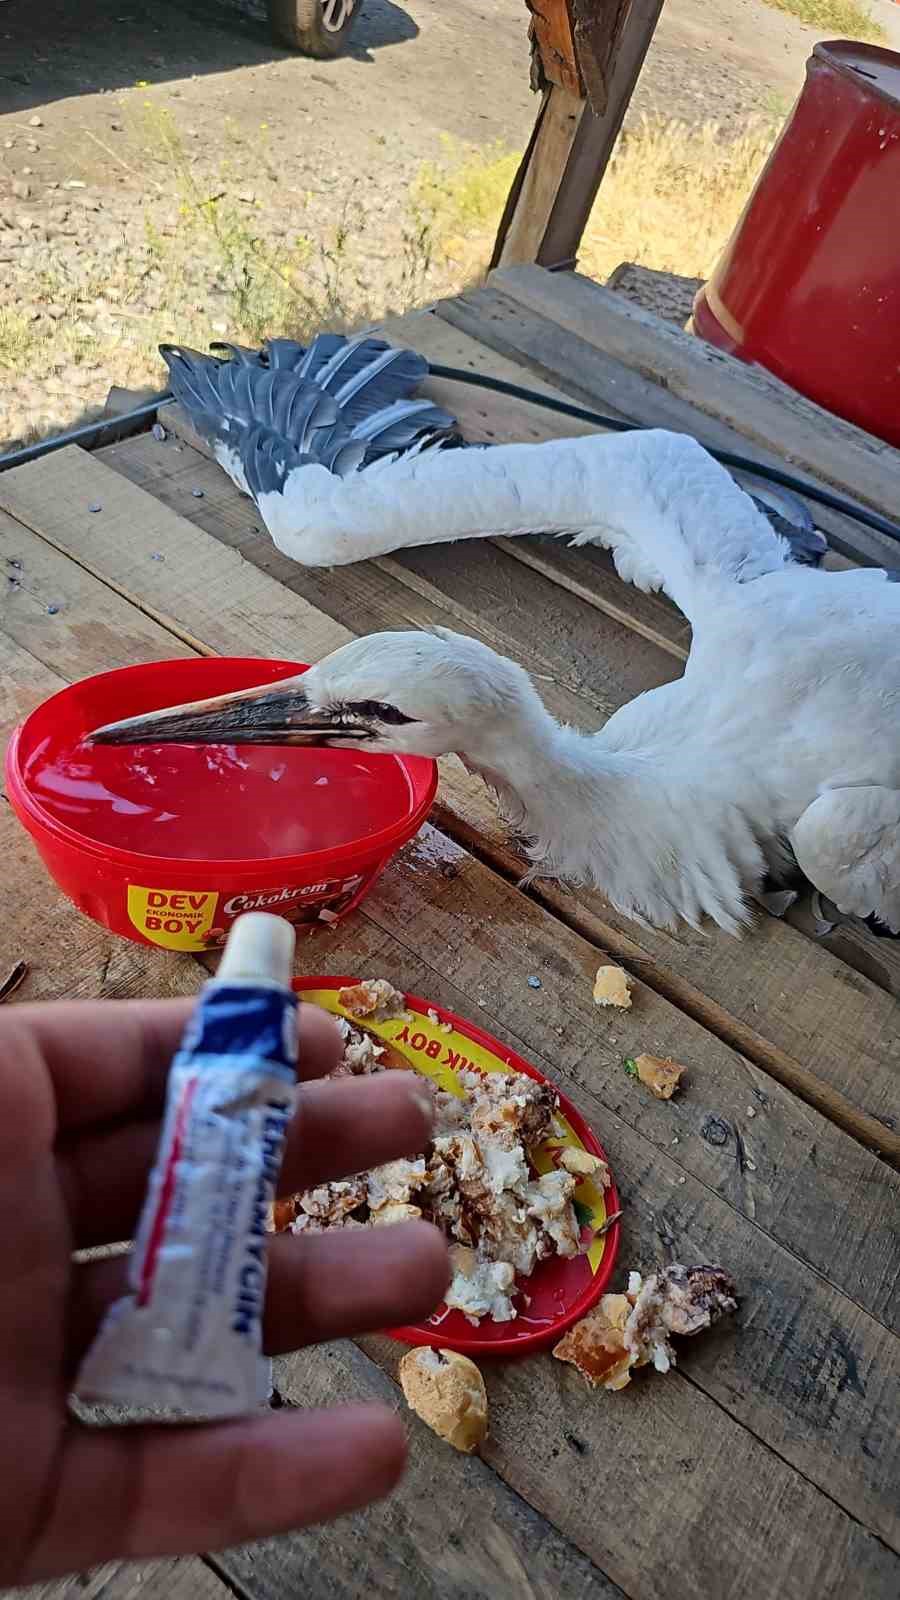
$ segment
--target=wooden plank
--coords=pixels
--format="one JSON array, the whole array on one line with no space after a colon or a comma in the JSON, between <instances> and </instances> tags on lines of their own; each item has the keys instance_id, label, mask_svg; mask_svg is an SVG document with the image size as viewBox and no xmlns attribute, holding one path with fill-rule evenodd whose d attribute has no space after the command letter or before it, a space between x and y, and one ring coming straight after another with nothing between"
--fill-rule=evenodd
<instances>
[{"instance_id":1,"label":"wooden plank","mask_svg":"<svg viewBox=\"0 0 900 1600\"><path fill-rule=\"evenodd\" d=\"M898 1133L898 1012L893 998L824 949L783 923L763 915L745 938L736 941L713 931L678 930L674 933L639 928L595 893L542 880L529 885L529 896L644 980L684 1012L896 1168L900 1168L900 1137ZM481 791L466 790L447 769L433 817L442 829L513 883L522 876L522 860L505 839L500 823L487 821Z\"/></svg>"},{"instance_id":2,"label":"wooden plank","mask_svg":"<svg viewBox=\"0 0 900 1600\"><path fill-rule=\"evenodd\" d=\"M401 1410L410 1423L410 1462L405 1477L389 1501L328 1526L211 1558L215 1566L253 1600L294 1600L301 1595L316 1600L372 1600L372 1596L415 1596L415 1600L453 1600L479 1596L500 1600L577 1600L588 1595L610 1600L623 1594L590 1559L504 1483L484 1460L459 1455L408 1414L398 1389L360 1349L345 1345L309 1350L276 1365L276 1384L289 1403L306 1407L377 1401Z\"/></svg>"},{"instance_id":3,"label":"wooden plank","mask_svg":"<svg viewBox=\"0 0 900 1600\"><path fill-rule=\"evenodd\" d=\"M717 1244L740 1273L778 1306L803 1307L790 1339L784 1384L805 1373L807 1388L834 1355L830 1344L824 1354L808 1337L816 1327L839 1328L840 1339L847 1339L869 1390L866 1404L832 1395L828 1380L804 1407L799 1437L789 1445L809 1477L826 1470L829 1494L843 1497L850 1469L827 1455L831 1448L852 1451L853 1426L868 1425L867 1440L876 1437L892 1347L884 1330L802 1264L791 1245L775 1245L762 1231L771 1188L789 1163L771 1156L784 1117L795 1119L789 1155L803 1174L806 1119L790 1096L774 1097L768 1084L762 1091L758 1145L749 1146L757 1180L745 1163L740 1197L714 1194L732 1183L710 1168L698 1176L686 1126L673 1148L671 1110L654 1102L629 1104L634 1088L621 1072L618 1051L636 1049L637 1036L626 1031L639 1023L642 1043L692 1058L695 1071L706 1075L704 1104L724 1120L738 1114L726 1095L751 1096L766 1081L747 1067L728 1085L732 1059L712 1039L695 1029L696 1045L686 1039L684 1020L641 989L634 1015L623 1019L624 1036L607 1042L606 1061L616 1067L598 1084L597 1020L587 991L596 953L459 852L432 838L412 846L406 879L392 872L357 923L320 944L323 962L347 966L351 954L338 941L349 938L356 960L385 962L385 934L429 972L416 986L464 1010L513 1041L525 1032L528 1052L545 1062L607 1136L644 1231L632 1248L656 1251L661 1216L669 1233L707 1256ZM763 1361L772 1361L762 1308L752 1318L756 1358L746 1365L747 1346L709 1391L720 1407L749 1410ZM854 1465L850 1494L854 1514L871 1517L881 1531L888 1525L879 1498L892 1475L878 1434L872 1481ZM830 1170L853 1170L852 1193L867 1193L857 1148L823 1123L820 1132L826 1195ZM762 1404L755 1399L753 1428L783 1446L785 1397L780 1393ZM524 984L512 986L509 976L537 966L547 990L558 995L549 1006ZM796 1215L785 1224L804 1228L808 1202L794 1173L791 1192ZM569 991L566 1022L558 1023L560 979ZM857 1251L874 1267L872 1231ZM825 1409L835 1438L822 1443ZM570 1421L585 1408L579 1392ZM839 1209L833 1202L826 1207L833 1226ZM722 1147L704 1142L718 1161ZM862 1293L881 1286L860 1280ZM752 1210L752 1223L735 1206Z\"/></svg>"},{"instance_id":4,"label":"wooden plank","mask_svg":"<svg viewBox=\"0 0 900 1600\"><path fill-rule=\"evenodd\" d=\"M552 413L539 404L471 387L459 382L429 375L421 390L457 416L466 439L475 442L535 442L565 434L581 436L596 432L594 425ZM523 371L521 363L487 350L483 344L447 322L439 313L445 302L441 302L435 309L382 320L377 332L395 343L411 346L435 362L525 385L538 394L561 400L572 399L563 386Z\"/></svg>"},{"instance_id":5,"label":"wooden plank","mask_svg":"<svg viewBox=\"0 0 900 1600\"><path fill-rule=\"evenodd\" d=\"M584 24L576 25L576 45L593 115L581 119L564 177L561 182L537 259L543 267L575 266L578 249L602 180L610 161L662 9L662 0L603 0L607 18L605 47L599 35L589 42L593 47L583 54Z\"/></svg>"},{"instance_id":6,"label":"wooden plank","mask_svg":"<svg viewBox=\"0 0 900 1600\"><path fill-rule=\"evenodd\" d=\"M505 356L518 356L527 372L563 383L572 398L607 415L627 417L645 426L662 427L689 433L711 449L730 451L761 465L790 468L791 459L761 445L757 441L629 366L626 360L609 355L575 335L545 322L492 286L485 290L437 304L436 313ZM865 563L885 564L889 556L896 563L896 552L886 539L862 529L850 518L808 502L818 525L827 533L832 545ZM570 431L565 424L557 433ZM520 381L529 381L520 371Z\"/></svg>"},{"instance_id":7,"label":"wooden plank","mask_svg":"<svg viewBox=\"0 0 900 1600\"><path fill-rule=\"evenodd\" d=\"M538 51L542 78L546 84L558 85L579 99L584 97L584 85L576 58L573 31L572 0L525 0L531 16L529 32Z\"/></svg>"},{"instance_id":8,"label":"wooden plank","mask_svg":"<svg viewBox=\"0 0 900 1600\"><path fill-rule=\"evenodd\" d=\"M517 268L492 278L492 286L535 318L546 321L661 387L669 394L800 470L893 519L900 497L900 456L892 447L817 406L760 367L739 362L586 278L570 275L560 280L534 269ZM897 547L891 540L849 523L846 553L864 562L897 562Z\"/></svg>"},{"instance_id":9,"label":"wooden plank","mask_svg":"<svg viewBox=\"0 0 900 1600\"><path fill-rule=\"evenodd\" d=\"M671 1000L866 1143L900 1163L900 1136L896 1133L898 1033L896 1008L891 999L794 931L765 918L751 938L738 942L716 932L659 934L637 928L594 894L541 883L533 892L554 912L643 976ZM265 535L242 540L243 555L281 578L288 588L343 619L355 632L436 621L480 635L477 610L463 622L461 606L441 615L431 600L417 602L402 590L386 588L381 568L369 563L342 569L338 585L329 574L298 567L279 555ZM511 878L521 874L521 861L506 847L504 832L482 785L451 760L442 763L442 823ZM426 331L443 326L432 319L417 326L416 341L424 350ZM561 714L555 685L540 684L552 708ZM587 703L574 717L587 726L594 711Z\"/></svg>"},{"instance_id":10,"label":"wooden plank","mask_svg":"<svg viewBox=\"0 0 900 1600\"><path fill-rule=\"evenodd\" d=\"M92 573L101 572L114 581L122 594L154 620L162 618L173 585L193 593L194 631L187 641L203 653L235 653L235 638L250 625L254 650L269 655L286 634L276 606L281 593L236 552L223 548L153 498L128 484L120 475L76 447L67 447L46 458L0 474L0 506ZM295 596L289 612L295 628L291 646L296 659L315 660L349 639L347 631Z\"/></svg>"},{"instance_id":11,"label":"wooden plank","mask_svg":"<svg viewBox=\"0 0 900 1600\"><path fill-rule=\"evenodd\" d=\"M202 1559L194 1557L183 1557L154 1564L140 1563L111 1563L87 1573L1 1593L10 1600L228 1600L233 1593Z\"/></svg>"},{"instance_id":12,"label":"wooden plank","mask_svg":"<svg viewBox=\"0 0 900 1600\"><path fill-rule=\"evenodd\" d=\"M576 59L593 112L599 120L608 110L612 99L620 107L616 132L620 126L662 7L660 0L651 19L628 0L572 0L573 26Z\"/></svg>"},{"instance_id":13,"label":"wooden plank","mask_svg":"<svg viewBox=\"0 0 900 1600\"><path fill-rule=\"evenodd\" d=\"M577 77L584 80L590 99L583 100L581 83L576 80L563 32L571 39L570 18L563 18L559 7L541 7L535 25L548 81L533 133L510 190L492 253L491 267L533 262L555 269L574 266L577 251L662 8L662 0L634 0L605 4L601 18L596 8L574 2Z\"/></svg>"},{"instance_id":14,"label":"wooden plank","mask_svg":"<svg viewBox=\"0 0 900 1600\"><path fill-rule=\"evenodd\" d=\"M646 595L620 582L607 552L594 548L572 549L562 541L537 538L493 540L513 558L552 578L558 584L572 575L571 591L681 660L685 658L691 633L686 620L664 596ZM478 442L536 442L562 436L583 436L597 430L590 424L549 412L538 405L488 393L448 380L429 377L422 390L455 415L466 438ZM491 350L435 312L385 320L379 331L397 343L409 343L433 362L473 371L486 371L503 381L524 384L554 399L567 399L565 391L526 371L517 363ZM464 542L466 558L475 547L473 540Z\"/></svg>"},{"instance_id":15,"label":"wooden plank","mask_svg":"<svg viewBox=\"0 0 900 1600\"><path fill-rule=\"evenodd\" d=\"M0 510L0 571L16 576L13 583L8 578L0 592L0 626L5 636L42 663L65 661L73 679L94 669L85 663L97 661L99 646L110 668L131 665L134 661L193 654L192 650L175 636L162 634L158 623L126 601L115 601L116 626L108 626L104 612L103 592L85 570L72 561L62 561L50 545L8 514Z\"/></svg>"},{"instance_id":16,"label":"wooden plank","mask_svg":"<svg viewBox=\"0 0 900 1600\"><path fill-rule=\"evenodd\" d=\"M691 634L690 624L663 596L641 593L624 585L616 573L612 558L608 552L592 547L574 547L559 541L499 538L493 542L513 559L545 577L564 590L638 634L682 663L688 658Z\"/></svg>"},{"instance_id":17,"label":"wooden plank","mask_svg":"<svg viewBox=\"0 0 900 1600\"><path fill-rule=\"evenodd\" d=\"M766 1188L803 1174L802 1131L791 1135L784 1158L794 1170L778 1177L768 1131L796 1106L787 1094L776 1104L762 1075L744 1067L740 1113L723 1109L723 1083L712 1063L716 1048L697 1034L693 1083L698 1121L693 1125L688 1094L678 1107L638 1096L620 1061L643 1040L668 1050L667 1018L645 992L638 992L633 1013L616 1017L614 1043L590 1003L590 948L509 899L510 890L465 857L448 855L442 841L428 836L412 846L367 904L365 916L322 943L326 971L345 970L353 960L464 1014L529 1057L562 1086L605 1140L626 1201L621 1268L671 1252L679 1259L722 1259L735 1271L745 1296L740 1333L686 1354L691 1380L835 1499L892 1540L893 1497L883 1481L893 1470L892 1386L900 1372L900 1340L828 1286L786 1245L773 1244ZM521 1364L550 1390L532 1387L525 1410L551 1428L564 1393L574 1409L558 1420L578 1432L576 1417L594 1409L577 1383L568 1391L539 1360ZM745 1172L739 1176L735 1148L727 1154L700 1131L709 1117L746 1133ZM838 1395L840 1369L831 1370L838 1346L854 1353L865 1394ZM843 1429L863 1428L867 1446L888 1452L871 1472L860 1446ZM830 1158L821 1153L811 1189L819 1192ZM503 1474L517 1488L522 1482L512 1461L504 1459ZM788 1209L805 1210L816 1201L796 1196ZM535 993L525 980L539 974L544 988ZM684 1051L683 1019L672 1018ZM596 1419L601 1437L608 1424L605 1412ZM758 1116L747 1120L745 1105L758 1106Z\"/></svg>"},{"instance_id":18,"label":"wooden plank","mask_svg":"<svg viewBox=\"0 0 900 1600\"><path fill-rule=\"evenodd\" d=\"M494 648L519 660L533 672L549 705L549 685L566 684L574 700L563 716L592 728L600 727L617 706L673 677L670 658L646 646L645 641L621 621L593 612L548 579L531 572L492 542L468 542L463 560L455 547L438 545L404 553L400 558L380 558L402 584L420 583L434 604L443 604L460 624L470 625L476 615L482 628L498 636Z\"/></svg>"},{"instance_id":19,"label":"wooden plank","mask_svg":"<svg viewBox=\"0 0 900 1600\"><path fill-rule=\"evenodd\" d=\"M491 267L533 262L541 258L542 244L559 190L563 182L581 120L592 117L589 109L574 88L553 84L544 90L533 133L513 182L499 228L491 260Z\"/></svg>"},{"instance_id":20,"label":"wooden plank","mask_svg":"<svg viewBox=\"0 0 900 1600\"><path fill-rule=\"evenodd\" d=\"M257 1600L292 1600L299 1594L339 1600L369 1600L373 1594L419 1595L447 1600L539 1600L625 1593L647 1600L784 1600L809 1600L854 1593L885 1600L897 1578L896 1558L727 1418L712 1420L708 1403L678 1375L640 1393L640 1424L633 1405L609 1395L592 1398L546 1356L483 1366L491 1410L491 1434L480 1458L461 1459L410 1415L411 1459L408 1476L391 1501L336 1525L213 1560ZM374 1398L402 1406L396 1387L360 1352L338 1368L339 1354L328 1348L279 1362L278 1386L291 1403L305 1405ZM366 1341L366 1352L393 1374L401 1350L385 1341ZM510 1466L516 1483L512 1494L488 1468ZM684 1538L684 1526L703 1527L703 1539Z\"/></svg>"},{"instance_id":21,"label":"wooden plank","mask_svg":"<svg viewBox=\"0 0 900 1600\"><path fill-rule=\"evenodd\" d=\"M18 959L27 962L28 977L15 994L15 1002L91 999L175 998L196 993L205 974L192 959L129 943L80 914L55 886L44 869L31 842L4 800L0 805L0 846L4 868L0 880L0 963L6 972Z\"/></svg>"}]
</instances>

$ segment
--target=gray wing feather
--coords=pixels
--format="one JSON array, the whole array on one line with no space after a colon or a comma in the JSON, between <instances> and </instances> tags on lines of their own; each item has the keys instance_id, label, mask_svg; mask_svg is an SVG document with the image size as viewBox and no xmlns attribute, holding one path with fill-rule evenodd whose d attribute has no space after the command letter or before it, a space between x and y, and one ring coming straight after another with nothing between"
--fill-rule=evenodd
<instances>
[{"instance_id":1,"label":"gray wing feather","mask_svg":"<svg viewBox=\"0 0 900 1600\"><path fill-rule=\"evenodd\" d=\"M318 368L314 376L319 385L332 393L390 348L384 340L359 336L349 340L345 339Z\"/></svg>"},{"instance_id":2,"label":"gray wing feather","mask_svg":"<svg viewBox=\"0 0 900 1600\"><path fill-rule=\"evenodd\" d=\"M352 433L353 439L368 441L370 459L377 447L379 453L402 450L427 430L438 432L452 427L453 421L449 414L425 399L412 400L399 400L368 416L354 426Z\"/></svg>"},{"instance_id":3,"label":"gray wing feather","mask_svg":"<svg viewBox=\"0 0 900 1600\"><path fill-rule=\"evenodd\" d=\"M412 351L392 347L382 340L363 336L350 340L338 334L319 334L307 347L288 339L271 339L259 354L231 342L215 346L230 356L226 361L184 347L165 345L159 347L168 367L172 391L188 413L196 429L211 443L225 443L230 471L235 460L241 467L232 473L240 487L242 474L253 497L280 489L293 469L315 463L342 477L388 454L419 451L459 442L454 418L440 407L412 393L429 371L426 360Z\"/></svg>"}]
</instances>

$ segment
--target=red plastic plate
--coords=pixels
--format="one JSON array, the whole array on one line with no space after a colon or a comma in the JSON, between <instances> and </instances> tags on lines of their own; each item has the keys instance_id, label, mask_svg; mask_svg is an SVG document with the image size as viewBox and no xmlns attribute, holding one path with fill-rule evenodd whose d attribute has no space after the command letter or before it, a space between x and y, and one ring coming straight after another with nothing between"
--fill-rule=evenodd
<instances>
[{"instance_id":1,"label":"red plastic plate","mask_svg":"<svg viewBox=\"0 0 900 1600\"><path fill-rule=\"evenodd\" d=\"M523 1286L530 1302L519 1296L520 1313L513 1322L497 1323L487 1320L475 1327L459 1312L440 1307L426 1323L390 1330L391 1336L410 1344L443 1347L478 1356L524 1354L557 1340L565 1329L585 1315L603 1293L612 1275L619 1244L619 1223L615 1223L603 1237L595 1237L608 1216L620 1209L615 1185L606 1190L584 1179L575 1190L586 1253L571 1259L553 1257L540 1264ZM536 1068L488 1034L449 1011L410 994L406 1002L414 1020L364 1024L402 1054L412 1068L455 1093L454 1074L468 1066L482 1071L520 1072L540 1081L548 1081ZM559 1110L553 1135L532 1155L538 1172L552 1170L552 1149L572 1144L609 1161L598 1139L571 1102L559 1090ZM337 1002L338 990L359 981L350 977L308 977L293 981L305 1001L354 1020Z\"/></svg>"}]
</instances>

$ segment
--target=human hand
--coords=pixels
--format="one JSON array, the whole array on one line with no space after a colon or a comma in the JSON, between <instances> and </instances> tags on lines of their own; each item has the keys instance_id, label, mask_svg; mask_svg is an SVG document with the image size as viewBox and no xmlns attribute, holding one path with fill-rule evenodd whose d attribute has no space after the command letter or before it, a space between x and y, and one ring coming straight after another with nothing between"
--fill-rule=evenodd
<instances>
[{"instance_id":1,"label":"human hand","mask_svg":"<svg viewBox=\"0 0 900 1600\"><path fill-rule=\"evenodd\" d=\"M77 1367L109 1303L125 1291L125 1257L73 1262L72 1251L132 1237L156 1148L168 1067L191 1009L191 1001L23 1004L0 1011L0 1584L29 1583L114 1559L197 1552L328 1519L389 1492L402 1472L405 1456L404 1427L388 1408L358 1405L324 1411L289 1411L214 1426L86 1428L68 1416L67 1397ZM269 1354L428 1315L448 1282L446 1248L435 1228L414 1223L381 1229L271 1238L264 1336ZM304 1083L286 1146L281 1188L288 1192L422 1150L430 1133L431 1113L413 1074L399 1073ZM341 1050L337 1029L324 1012L302 1006L300 1059L303 1078L320 1078L336 1064Z\"/></svg>"}]
</instances>

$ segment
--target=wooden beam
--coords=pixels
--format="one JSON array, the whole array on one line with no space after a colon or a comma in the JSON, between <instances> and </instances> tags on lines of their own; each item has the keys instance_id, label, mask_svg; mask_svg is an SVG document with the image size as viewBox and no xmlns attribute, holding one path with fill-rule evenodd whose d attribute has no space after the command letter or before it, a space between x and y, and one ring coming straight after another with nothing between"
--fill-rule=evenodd
<instances>
[{"instance_id":1,"label":"wooden beam","mask_svg":"<svg viewBox=\"0 0 900 1600\"><path fill-rule=\"evenodd\" d=\"M513 182L499 228L490 267L524 265L540 261L543 241L548 229L559 190L570 164L576 137L582 117L586 115L585 102L557 84L545 89L533 132Z\"/></svg>"},{"instance_id":2,"label":"wooden beam","mask_svg":"<svg viewBox=\"0 0 900 1600\"><path fill-rule=\"evenodd\" d=\"M664 0L632 0L626 12L618 4L610 8L620 24L617 38L607 37L602 50L596 34L589 34L580 49L578 26L587 27L587 17L576 18L575 41L581 70L596 105L605 89L605 109L596 116L587 102L556 82L545 88L533 134L513 183L495 243L491 268L535 262L549 268L574 267L580 241L658 20Z\"/></svg>"},{"instance_id":3,"label":"wooden beam","mask_svg":"<svg viewBox=\"0 0 900 1600\"><path fill-rule=\"evenodd\" d=\"M525 0L531 15L530 33L533 51L537 58L536 84L542 89L557 85L580 99L585 96L586 90L577 59L572 8L573 0Z\"/></svg>"}]
</instances>

